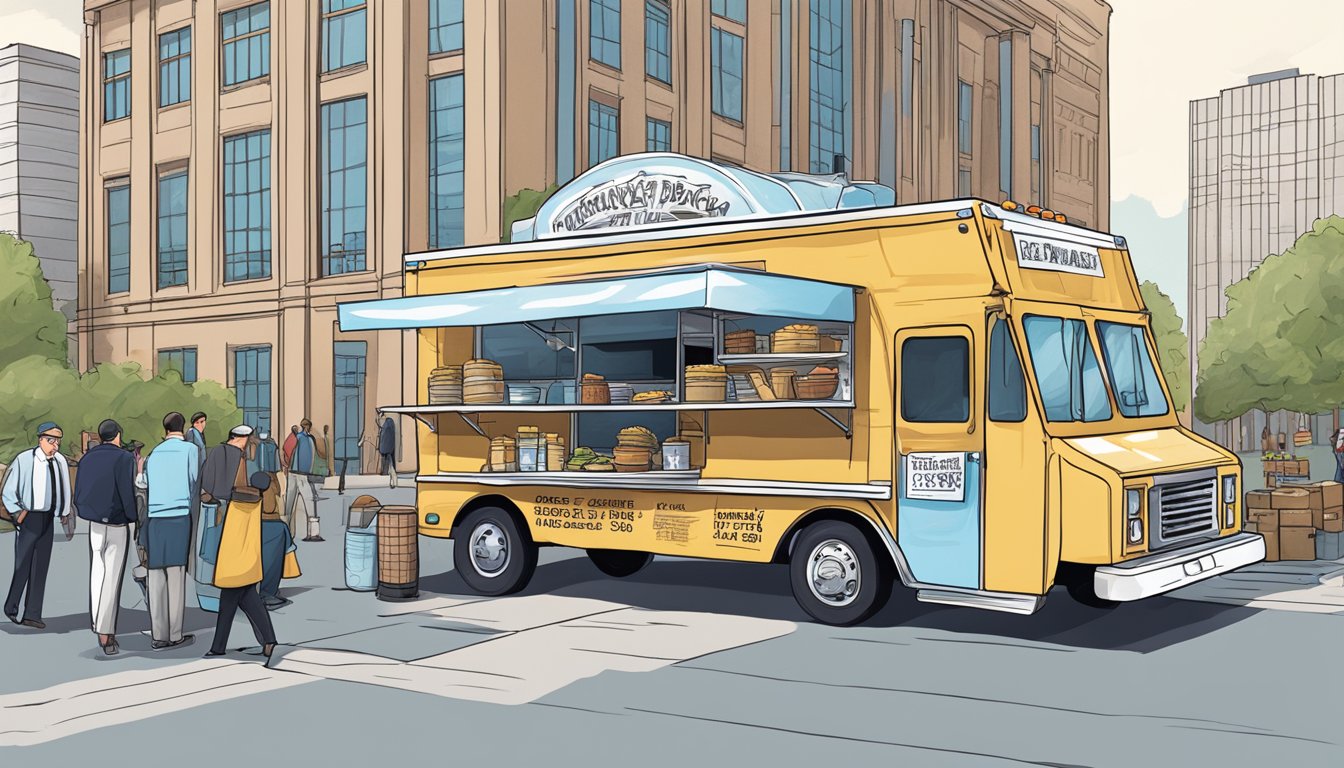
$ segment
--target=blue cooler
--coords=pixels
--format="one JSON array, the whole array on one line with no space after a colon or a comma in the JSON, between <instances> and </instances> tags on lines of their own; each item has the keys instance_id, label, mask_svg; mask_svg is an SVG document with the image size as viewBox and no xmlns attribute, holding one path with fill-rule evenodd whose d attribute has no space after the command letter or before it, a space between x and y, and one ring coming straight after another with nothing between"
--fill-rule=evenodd
<instances>
[{"instance_id":1,"label":"blue cooler","mask_svg":"<svg viewBox=\"0 0 1344 768\"><path fill-rule=\"evenodd\" d=\"M354 501L347 512L344 546L345 580L347 588L353 591L368 592L374 591L377 586L377 512L382 506L370 496L361 496Z\"/></svg>"}]
</instances>

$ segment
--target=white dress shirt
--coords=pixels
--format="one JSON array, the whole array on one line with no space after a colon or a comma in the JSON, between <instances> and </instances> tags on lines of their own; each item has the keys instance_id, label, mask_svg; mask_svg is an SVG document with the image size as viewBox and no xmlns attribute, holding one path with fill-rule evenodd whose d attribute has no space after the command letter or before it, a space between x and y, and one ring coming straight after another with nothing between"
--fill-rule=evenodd
<instances>
[{"instance_id":1,"label":"white dress shirt","mask_svg":"<svg viewBox=\"0 0 1344 768\"><path fill-rule=\"evenodd\" d=\"M63 503L61 508L54 510L55 516L62 517L69 513L71 506L70 494L72 490L69 486L67 470L64 462L54 455L50 458L39 448L34 450L32 490L32 510L47 510L53 501L49 497L52 490L50 485L51 479L49 464L54 463L55 477Z\"/></svg>"}]
</instances>

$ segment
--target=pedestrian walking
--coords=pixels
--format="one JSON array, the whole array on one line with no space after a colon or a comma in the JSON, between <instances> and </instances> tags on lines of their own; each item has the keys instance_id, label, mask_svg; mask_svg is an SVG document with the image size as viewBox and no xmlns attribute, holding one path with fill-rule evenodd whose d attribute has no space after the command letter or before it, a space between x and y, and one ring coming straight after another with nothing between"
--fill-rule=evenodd
<instances>
[{"instance_id":1,"label":"pedestrian walking","mask_svg":"<svg viewBox=\"0 0 1344 768\"><path fill-rule=\"evenodd\" d=\"M261 536L263 575L257 590L267 610L273 610L292 602L279 595L280 583L286 576L286 555L295 549L291 532L281 514L279 490L276 484L276 476L272 473L265 473L269 481L269 486L261 491Z\"/></svg>"},{"instance_id":2,"label":"pedestrian walking","mask_svg":"<svg viewBox=\"0 0 1344 768\"><path fill-rule=\"evenodd\" d=\"M111 656L119 652L116 636L116 626L128 552L131 545L130 526L137 522L136 492L134 482L139 470L135 456L122 446L122 429L116 421L107 418L98 427L99 444L90 449L80 461L74 491L77 515L89 523L90 565L90 603L91 625L105 654Z\"/></svg>"},{"instance_id":3,"label":"pedestrian walking","mask_svg":"<svg viewBox=\"0 0 1344 768\"><path fill-rule=\"evenodd\" d=\"M389 478L389 487L395 488L397 484L396 454L397 440L394 420L389 416L384 419L379 430L378 451L381 457L382 463L380 469L380 474L387 474Z\"/></svg>"},{"instance_id":4,"label":"pedestrian walking","mask_svg":"<svg viewBox=\"0 0 1344 768\"><path fill-rule=\"evenodd\" d=\"M311 433L311 421L305 418L300 423L300 431L295 434L295 445L291 458L285 502L285 515L291 525L291 531L297 531L298 509L303 508L307 522L305 542L320 542L324 540L320 535L316 488L313 480L319 476L315 468L317 460L326 458L325 445L315 440Z\"/></svg>"},{"instance_id":5,"label":"pedestrian walking","mask_svg":"<svg viewBox=\"0 0 1344 768\"><path fill-rule=\"evenodd\" d=\"M191 427L186 436L187 440L196 446L198 450L200 460L204 462L207 451L207 445L205 441L205 431L208 419L207 415L203 412L195 412L191 419Z\"/></svg>"},{"instance_id":6,"label":"pedestrian walking","mask_svg":"<svg viewBox=\"0 0 1344 768\"><path fill-rule=\"evenodd\" d=\"M183 633L187 565L190 557L192 530L192 516L199 503L199 480L201 464L197 447L184 437L185 419L181 413L171 412L163 418L164 440L147 456L144 473L137 482L148 490L147 521L138 538L145 551L151 625L151 648L157 650L178 646L193 641L193 635Z\"/></svg>"},{"instance_id":7,"label":"pedestrian walking","mask_svg":"<svg viewBox=\"0 0 1344 768\"><path fill-rule=\"evenodd\" d=\"M1335 477L1336 482L1344 483L1344 429L1340 429L1337 433L1335 438L1333 447L1334 451L1334 456L1337 466Z\"/></svg>"},{"instance_id":8,"label":"pedestrian walking","mask_svg":"<svg viewBox=\"0 0 1344 768\"><path fill-rule=\"evenodd\" d=\"M6 509L10 510L17 528L13 576L4 608L6 616L14 623L37 629L46 629L42 618L43 602L53 543L55 520L61 519L68 541L73 535L72 497L68 463L59 451L64 432L53 422L43 422L37 431L39 445L16 456L0 495ZM23 618L19 618L20 601L24 603Z\"/></svg>"},{"instance_id":9,"label":"pedestrian walking","mask_svg":"<svg viewBox=\"0 0 1344 768\"><path fill-rule=\"evenodd\" d=\"M276 644L274 629L256 587L263 577L262 549L262 509L261 494L269 489L271 479L259 472L250 477L248 486L233 489L224 520L218 557L215 566L214 584L221 590L219 610L214 638L207 656L219 656L225 654L233 620L238 609L242 609L249 621L265 656L270 657Z\"/></svg>"}]
</instances>

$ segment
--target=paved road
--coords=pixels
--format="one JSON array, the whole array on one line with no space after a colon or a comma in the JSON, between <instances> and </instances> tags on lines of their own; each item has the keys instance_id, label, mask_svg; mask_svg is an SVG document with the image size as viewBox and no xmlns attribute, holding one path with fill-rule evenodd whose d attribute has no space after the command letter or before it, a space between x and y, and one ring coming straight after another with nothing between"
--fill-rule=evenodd
<instances>
[{"instance_id":1,"label":"paved road","mask_svg":"<svg viewBox=\"0 0 1344 768\"><path fill-rule=\"evenodd\" d=\"M342 590L339 508L358 492L323 500L325 544L303 546L304 576L287 588L296 603L273 614L284 648L268 667L244 650L221 661L201 659L211 637L214 615L190 611L196 645L159 653L149 651L145 616L133 587L124 594L123 655L102 659L87 628L87 541L57 544L45 634L0 624L0 753L55 766L155 752L206 766L290 757L305 764L346 765L415 758L418 764L475 760L492 764L683 765L689 761L795 764L868 760L932 766L1057 765L1338 765L1344 760L1338 705L1344 615L1275 602L1267 610L1168 597L1097 613L1056 593L1036 616L1024 617L918 604L903 592L867 626L840 630L809 623L793 603L784 568L662 559L631 579L609 580L572 550L546 550L534 583L523 596L491 600L468 596L450 567L450 543L422 539L422 600L398 605ZM230 643L241 648L253 640L240 620ZM0 539L0 573L8 573L13 553Z\"/></svg>"}]
</instances>

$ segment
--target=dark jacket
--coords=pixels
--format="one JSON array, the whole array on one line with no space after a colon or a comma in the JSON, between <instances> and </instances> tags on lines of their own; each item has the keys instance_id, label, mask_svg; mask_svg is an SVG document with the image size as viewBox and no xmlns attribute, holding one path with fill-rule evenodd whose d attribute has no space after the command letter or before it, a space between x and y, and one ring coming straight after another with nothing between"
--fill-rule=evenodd
<instances>
[{"instance_id":1,"label":"dark jacket","mask_svg":"<svg viewBox=\"0 0 1344 768\"><path fill-rule=\"evenodd\" d=\"M202 467L200 486L202 491L210 494L217 502L225 504L231 499L233 490L237 482L239 466L245 457L242 451L234 446L224 443L211 448Z\"/></svg>"},{"instance_id":2,"label":"dark jacket","mask_svg":"<svg viewBox=\"0 0 1344 768\"><path fill-rule=\"evenodd\" d=\"M389 418L383 422L380 428L378 447L379 454L390 455L395 454L397 445L395 428L393 420Z\"/></svg>"},{"instance_id":3,"label":"dark jacket","mask_svg":"<svg viewBox=\"0 0 1344 768\"><path fill-rule=\"evenodd\" d=\"M79 462L73 494L78 516L85 520L111 525L123 525L137 522L137 514L134 484L136 469L133 453L110 443L102 443L89 450Z\"/></svg>"}]
</instances>

